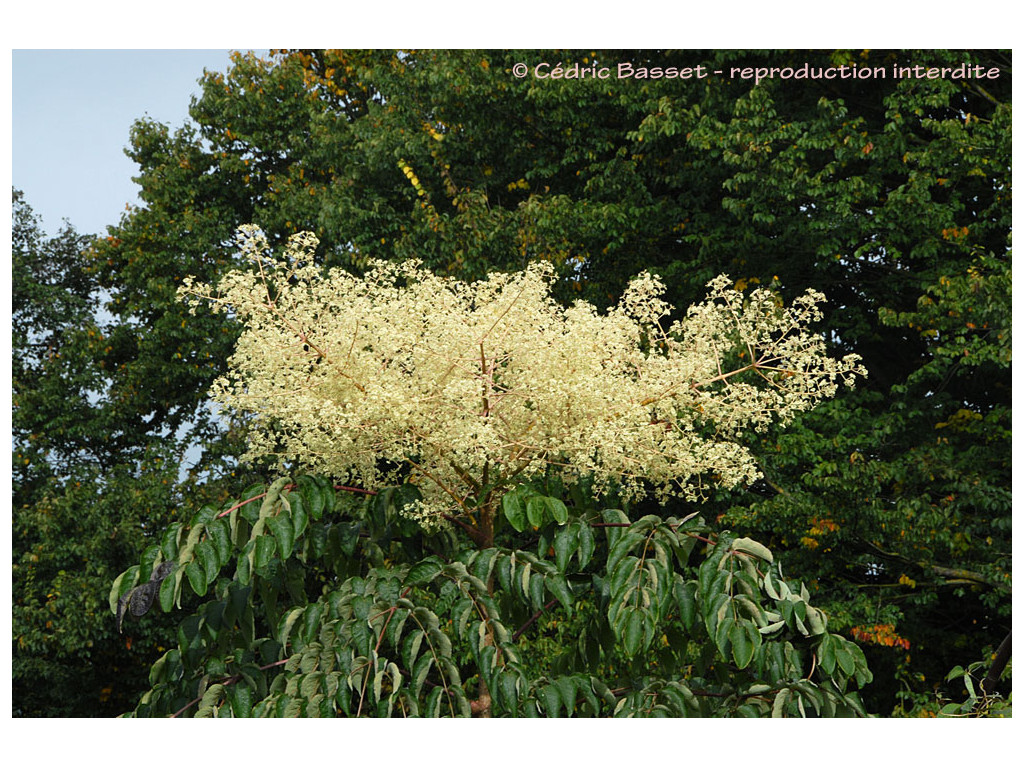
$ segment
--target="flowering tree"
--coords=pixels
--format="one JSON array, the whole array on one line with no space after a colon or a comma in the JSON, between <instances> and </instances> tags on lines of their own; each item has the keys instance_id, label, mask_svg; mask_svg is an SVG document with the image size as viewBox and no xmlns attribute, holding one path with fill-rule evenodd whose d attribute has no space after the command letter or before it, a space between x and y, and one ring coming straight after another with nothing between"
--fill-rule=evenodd
<instances>
[{"instance_id":1,"label":"flowering tree","mask_svg":"<svg viewBox=\"0 0 1024 768\"><path fill-rule=\"evenodd\" d=\"M864 713L852 688L871 679L860 650L828 629L805 587L787 582L768 548L748 538L712 533L691 506L713 487L750 483L758 471L742 437L806 410L863 372L854 356L834 361L812 330L822 297L811 290L786 308L770 291L736 292L724 276L710 282L708 299L671 324L660 281L646 273L634 279L615 307L602 315L584 301L563 308L549 296L555 274L542 263L470 284L436 276L415 263L372 265L363 278L315 266L312 235L294 236L283 258L274 258L258 230L244 228L238 240L255 269L230 273L215 288L187 280L179 293L233 313L245 324L227 376L214 383L212 398L248 421L251 459L273 457L287 476L173 527L115 582L109 601L119 620L145 614L158 599L165 611L181 605L185 583L202 602L182 624L178 645L156 663L138 714L328 715L745 714ZM628 511L650 493L661 511L631 519Z\"/></svg>"}]
</instances>

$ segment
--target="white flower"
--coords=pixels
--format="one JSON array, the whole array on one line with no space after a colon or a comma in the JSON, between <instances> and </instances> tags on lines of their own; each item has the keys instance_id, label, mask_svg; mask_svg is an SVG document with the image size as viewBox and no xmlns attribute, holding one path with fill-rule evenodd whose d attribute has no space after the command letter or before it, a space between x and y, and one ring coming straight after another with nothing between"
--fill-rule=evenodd
<instances>
[{"instance_id":1,"label":"white flower","mask_svg":"<svg viewBox=\"0 0 1024 768\"><path fill-rule=\"evenodd\" d=\"M645 272L632 282L617 306L603 316L583 301L565 309L549 297L554 274L550 265L538 262L515 274L496 273L473 285L431 274L417 263L375 263L363 279L335 269L326 274L312 263L316 239L307 233L291 238L283 259L274 259L258 229L242 228L238 242L256 269L232 272L219 281L218 290L186 280L179 293L212 301L218 309L233 311L245 324L227 373L210 390L215 401L254 416L258 428L248 456L272 455L370 488L395 481L400 471L411 471L425 497L412 516L426 525L463 510L482 489L495 491L548 466L569 480L591 473L600 486L617 480L625 497L639 497L652 487L661 499L672 492L699 499L709 475L725 487L749 482L758 476L753 456L735 440L743 430L786 421L865 373L854 355L838 361L827 357L824 340L808 330L820 317L821 295L811 291L785 308L765 289L744 297L722 276L709 283L709 296L665 331L660 322L673 309L662 300L663 284ZM383 470L382 458L401 469Z\"/></svg>"}]
</instances>

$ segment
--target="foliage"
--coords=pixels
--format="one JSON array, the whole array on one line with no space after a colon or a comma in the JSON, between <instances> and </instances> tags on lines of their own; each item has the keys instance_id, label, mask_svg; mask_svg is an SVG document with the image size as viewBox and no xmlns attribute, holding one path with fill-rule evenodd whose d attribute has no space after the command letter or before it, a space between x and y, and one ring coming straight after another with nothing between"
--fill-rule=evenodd
<instances>
[{"instance_id":1,"label":"foliage","mask_svg":"<svg viewBox=\"0 0 1024 768\"><path fill-rule=\"evenodd\" d=\"M426 535L401 513L419 489L404 484L354 502L348 488L340 497L327 479L305 475L249 489L242 500L200 510L186 526L176 524L115 582L110 595L110 610L160 568L159 603L168 612L192 594L202 602L179 625L176 644L152 665L150 686L133 713L138 716L382 716L745 716L864 715L856 689L871 680L863 654L853 642L827 631L827 617L810 604L807 589L783 578L769 551L754 541L725 534L712 543L702 519L647 516L631 523L621 510L574 507L560 519L539 513L528 536L504 527L506 545L479 548L449 533ZM580 634L537 675L530 640L546 633L540 620L570 623Z\"/></svg>"},{"instance_id":2,"label":"foliage","mask_svg":"<svg viewBox=\"0 0 1024 768\"><path fill-rule=\"evenodd\" d=\"M173 505L164 456L151 451L142 463L150 483L140 484L136 473L114 467L106 440L109 436L95 401L101 374L91 363L90 350L104 341L94 318L97 286L83 254L88 241L67 224L53 237L47 237L21 192L13 191L12 244L12 486L12 686L16 716L83 716L120 713L131 701L130 691L145 682L146 667L125 653L126 644L139 652L154 653L161 627L119 638L102 607L102 598L112 577L142 553L138 543L144 527L168 522Z\"/></svg>"},{"instance_id":3,"label":"foliage","mask_svg":"<svg viewBox=\"0 0 1024 768\"><path fill-rule=\"evenodd\" d=\"M958 717L1012 717L1012 694L1007 695L1005 699L997 692L987 691L980 675L988 670L989 661L977 661L970 664L966 670L959 666L954 667L947 676L947 681L952 681L958 678L962 680L967 698L962 702L949 702L942 707L939 714L943 716Z\"/></svg>"}]
</instances>

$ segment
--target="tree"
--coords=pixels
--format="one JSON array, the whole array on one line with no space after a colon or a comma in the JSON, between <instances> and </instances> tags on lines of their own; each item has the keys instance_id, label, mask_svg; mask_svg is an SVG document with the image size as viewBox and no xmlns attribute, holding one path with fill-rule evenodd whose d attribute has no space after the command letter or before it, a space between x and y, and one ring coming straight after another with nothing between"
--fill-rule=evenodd
<instances>
[{"instance_id":1,"label":"tree","mask_svg":"<svg viewBox=\"0 0 1024 768\"><path fill-rule=\"evenodd\" d=\"M238 225L256 223L276 246L300 230L319 236L315 261L360 274L370 259L420 258L430 270L469 280L547 260L562 277L553 293L565 304L582 297L604 310L641 269L659 273L672 306L689 307L715 275L728 271L740 286L769 286L789 302L813 286L829 296L821 331L838 356L857 352L869 373L863 385L756 439L762 479L746 488L716 492L706 508L709 524L745 530L791 562L832 618L832 629L862 642L878 675L864 693L872 711L908 710L960 692L945 681L948 669L988 657L1009 630L1009 289L1011 60L996 51L277 51L267 58L238 54L227 73L207 72L191 112L196 125L175 131L146 120L135 124L129 153L138 163L143 202L90 249L89 269L108 297L110 343L82 350L82 360L101 368L106 396L85 429L110 437L112 461L176 433L201 445L200 462L179 464L184 498L222 495L245 445L245 423L219 424L208 409L204 393L222 372L240 328L224 316L188 317L173 295L185 274L209 283L237 264L230 243ZM709 71L758 66L882 68L885 77L745 80L740 74L691 79L559 80L512 77L514 62L688 67L705 62ZM897 77L892 67L924 63L936 66L983 65L996 78Z\"/></svg>"},{"instance_id":2,"label":"tree","mask_svg":"<svg viewBox=\"0 0 1024 768\"><path fill-rule=\"evenodd\" d=\"M90 238L78 235L70 225L48 239L21 192L13 191L12 252L12 413L13 695L16 716L87 716L118 713L130 704L130 691L145 682L145 667L123 653L126 644L154 653L161 625L119 638L104 612L102 596L111 578L141 553L140 539L144 528L170 520L175 475L167 456L152 449L138 467L117 467L106 444L100 400L103 372L95 364L94 354L106 341L97 321L98 289L84 254Z\"/></svg>"},{"instance_id":3,"label":"tree","mask_svg":"<svg viewBox=\"0 0 1024 768\"><path fill-rule=\"evenodd\" d=\"M257 269L225 275L217 292L186 279L181 292L210 299L245 322L228 377L214 384L214 398L255 419L253 456L274 455L284 466L320 468L336 480L300 475L247 491L241 500L200 510L186 527L176 523L113 583L109 603L118 620L146 614L158 599L165 612L192 596L201 602L180 625L177 645L156 661L136 715L426 716L656 716L866 714L854 690L872 679L856 644L830 632L806 589L784 580L769 550L750 538L711 534L696 511L681 519L666 513L635 518L600 503L616 495L625 507L655 486L664 502L674 491L693 501L704 484L735 485L751 479L750 455L737 441L746 426L789 420L861 373L854 357L833 361L807 325L820 317L813 292L786 308L766 289L745 297L714 280L709 299L663 330L663 286L646 273L632 283L617 306L603 316L583 301L564 309L549 298L553 272L538 266L468 285L409 265L378 264L361 279L336 270L325 277L312 262L316 239L293 237L285 260L270 257L265 239L249 229L242 246ZM583 637L556 658L542 646L546 626L567 623ZM368 502L337 503L335 480L391 486L360 492ZM576 393L561 391L566 380L579 383Z\"/></svg>"}]
</instances>

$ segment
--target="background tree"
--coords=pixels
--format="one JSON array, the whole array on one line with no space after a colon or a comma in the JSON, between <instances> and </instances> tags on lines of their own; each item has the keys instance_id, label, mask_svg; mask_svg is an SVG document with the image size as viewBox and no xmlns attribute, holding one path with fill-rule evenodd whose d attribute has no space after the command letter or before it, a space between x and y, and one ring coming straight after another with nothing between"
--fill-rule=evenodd
<instances>
[{"instance_id":1,"label":"background tree","mask_svg":"<svg viewBox=\"0 0 1024 768\"><path fill-rule=\"evenodd\" d=\"M101 298L85 252L89 239L66 224L56 236L47 239L21 192L13 191L12 244L13 544L13 713L24 716L88 716L116 714L131 704L131 691L146 681L146 666L125 647L152 653L159 647L159 630L167 621L120 638L109 623L102 597L105 583L141 553L144 529L171 519L175 501L171 491L176 479L176 458L158 446L136 446L132 454L121 457L108 441L113 426L104 418L104 372L95 360L107 342L96 313Z\"/></svg>"},{"instance_id":2,"label":"background tree","mask_svg":"<svg viewBox=\"0 0 1024 768\"><path fill-rule=\"evenodd\" d=\"M800 570L837 631L860 638L879 674L865 693L869 710L885 713L931 698L950 667L985 658L1009 630L1009 287L1011 62L1008 54L989 51L460 51L315 51L236 56L228 73L206 73L191 113L197 126L174 131L146 120L135 124L129 154L139 163L143 202L91 249L89 269L109 297L111 343L83 355L104 371L106 396L93 424L126 424L125 449L188 433L202 448L187 495L196 499L203 479L231 477L245 424L218 427L202 396L223 367L237 330L222 318L186 319L173 291L187 273L209 282L232 264L231 237L238 224L257 223L275 243L302 229L320 237L317 261L359 272L369 258L421 257L432 270L471 279L543 258L564 274L558 295L607 306L641 268L660 273L673 306L689 306L714 274L729 272L741 286L771 286L789 301L811 286L830 297L823 333L838 353L858 352L869 370L865 385L802 418L784 435L750 436L763 465L764 481L715 499L707 519L759 537ZM679 66L834 66L884 67L886 78L754 81L725 76L683 80L541 80L511 76L513 62ZM955 66L964 63L1000 68L998 79L891 77L893 65Z\"/></svg>"}]
</instances>

